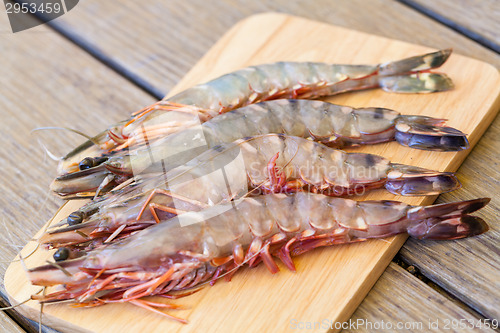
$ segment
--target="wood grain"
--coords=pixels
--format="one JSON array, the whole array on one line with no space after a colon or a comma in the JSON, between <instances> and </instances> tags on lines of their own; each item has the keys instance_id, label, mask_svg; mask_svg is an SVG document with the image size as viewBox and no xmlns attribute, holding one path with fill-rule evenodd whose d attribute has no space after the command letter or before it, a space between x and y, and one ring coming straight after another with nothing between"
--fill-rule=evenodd
<instances>
[{"instance_id":1,"label":"wood grain","mask_svg":"<svg viewBox=\"0 0 500 333\"><path fill-rule=\"evenodd\" d=\"M64 151L82 141L80 137L61 130L44 133L30 133L35 128L45 126L63 126L76 129L92 135L104 128L108 123L123 119L131 112L153 102L152 98L47 27L41 26L21 33L11 34L6 15L0 15L0 47L2 51L2 65L0 69L0 85L2 89L0 96L0 131L2 138L0 149L0 166L2 174L0 204L0 275L3 276L8 265L19 251L54 213L63 201L54 198L48 191L48 187L55 174L56 162L50 160L39 143L38 138L52 152ZM38 332L37 318L34 323L25 322L26 327ZM3 284L0 289L0 294L6 299ZM24 320L16 316L17 321Z\"/></svg>"},{"instance_id":2,"label":"wood grain","mask_svg":"<svg viewBox=\"0 0 500 333\"><path fill-rule=\"evenodd\" d=\"M438 1L428 0L411 0L407 3L415 3L435 13L452 22L458 27L462 27L467 29L479 37L492 43L497 49L500 49L500 2L496 0L483 0L479 1L473 0Z\"/></svg>"},{"instance_id":3,"label":"wood grain","mask_svg":"<svg viewBox=\"0 0 500 333\"><path fill-rule=\"evenodd\" d=\"M329 318L335 321L346 320L363 298L404 240L404 237L395 237L388 241L377 241L317 251L297 258L298 274L284 272L272 278L263 267L238 273L230 284L218 284L181 301L190 307L178 313L189 317L190 325L181 326L125 304L109 306L105 314L99 309L70 309L64 304L46 307L47 318L55 325L67 325L53 318L62 315L66 321L93 330L134 330L155 327L178 331L192 331L230 328L236 330L256 331L271 327L279 331L289 331L288 323L294 318L313 320ZM243 66L279 60L320 61L343 63L375 63L431 51L427 48L279 14L267 14L249 18L227 33L187 76L176 86L179 90ZM434 116L450 118L450 125L470 133L471 143L475 143L495 114L500 78L497 70L486 64L455 54L442 69L451 75L458 87L453 91L441 94L417 95L390 95L378 90L336 96L332 101L356 106L377 105L401 110L407 113L420 114L432 110ZM468 153L434 153L422 151L410 151L393 143L360 149L384 155L394 161L445 170L455 170ZM31 291L25 285L18 285L24 275L18 264L6 277L6 284L11 295L17 299L25 298ZM429 203L433 198L397 198L412 203ZM470 77L480 74L484 85L471 84ZM361 43L372 52L353 50L351 45ZM378 192L366 198L395 198L385 193ZM477 110L473 116L463 116L470 107ZM275 313L273 309L286 307L287 311ZM308 302L314 302L314 307L302 307ZM335 50L328 48L333 42L337 45ZM316 32L316 39L306 38ZM299 45L292 43L300 39ZM36 261L36 256L28 258Z\"/></svg>"},{"instance_id":4,"label":"wood grain","mask_svg":"<svg viewBox=\"0 0 500 333\"><path fill-rule=\"evenodd\" d=\"M306 1L294 0L261 1L223 0L208 2L204 0L172 0L160 2L154 0L134 1L123 0L113 1L86 0L73 10L52 23L73 38L91 45L105 56L147 82L158 97L166 94L206 51L216 41L238 21L253 14L272 11L292 14L391 38L398 39L439 49L452 46L457 53L477 58L500 66L500 57L492 52L476 45L475 43L398 2L390 0L338 0L334 2L327 0ZM311 35L300 38L314 38L318 33L311 30ZM350 46L354 49L364 48L362 44ZM301 41L293 41L291 47ZM97 21L94 17L106 18ZM334 43L331 48L337 48Z\"/></svg>"},{"instance_id":5,"label":"wood grain","mask_svg":"<svg viewBox=\"0 0 500 333\"><path fill-rule=\"evenodd\" d=\"M343 333L357 332L357 333L378 331L391 332L413 332L417 333L426 332L494 332L494 329L480 329L471 325L465 328L453 327L452 321L460 321L476 323L479 318L471 314L431 288L396 264L392 262L387 269L358 308L351 318L351 322L358 323L355 329L344 329ZM385 323L382 329L376 329L376 324L383 325ZM377 318L374 322L366 318Z\"/></svg>"},{"instance_id":6,"label":"wood grain","mask_svg":"<svg viewBox=\"0 0 500 333\"><path fill-rule=\"evenodd\" d=\"M19 333L26 332L20 326L5 313L1 311L0 312L0 331L3 332Z\"/></svg>"}]
</instances>

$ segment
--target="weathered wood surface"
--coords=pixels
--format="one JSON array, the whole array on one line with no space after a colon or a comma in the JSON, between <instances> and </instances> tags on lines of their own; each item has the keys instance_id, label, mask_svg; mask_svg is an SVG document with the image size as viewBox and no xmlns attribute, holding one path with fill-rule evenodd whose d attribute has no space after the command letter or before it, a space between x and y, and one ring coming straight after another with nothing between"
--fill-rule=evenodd
<instances>
[{"instance_id":1,"label":"weathered wood surface","mask_svg":"<svg viewBox=\"0 0 500 333\"><path fill-rule=\"evenodd\" d=\"M435 47L452 46L456 52L490 62L500 67L499 56L403 5L390 1L337 1L333 4L329 1L305 2L301 1L245 2L223 1L212 2L196 1L171 1L163 3L118 1L116 5L91 0L79 3L77 8L56 22L69 33L82 39L146 80L160 92L167 92L226 30L241 18L253 13L272 10L286 12L399 39ZM2 86L13 83L19 88L34 79L49 85L54 71L60 75L72 74L74 78L86 71L85 80L74 81L63 77L57 79L69 82L63 85L65 91L93 86L97 97L91 98L76 94L54 93L49 86L45 90L41 85L23 90L3 90L0 102L3 112L11 111L6 116L18 116L18 112L27 112L41 105L57 110L71 106L68 96L79 105L78 110L107 109L111 111L90 123L88 118L96 114L69 114L61 110L50 123L23 118L26 127L20 128L13 122L2 122L1 132L8 143L12 135L25 138L10 144L0 152L2 167L11 165L4 173L6 179L23 177L26 182L20 181L13 186L2 185L3 192L11 195L2 198L3 220L6 232L2 233L0 241L10 245L0 248L1 260L11 260L18 246L23 245L45 219L51 215L58 202L39 210L22 204L26 198L34 198L40 207L46 195L46 188L52 175L43 175L49 169L38 166L41 155L39 147L25 148L32 140L27 133L36 126L60 124L59 119L72 118L63 124L94 133L104 124L124 117L120 116L149 103L148 97L137 99L128 96L141 95L103 66L93 67L97 63L69 43L59 44L70 50L62 55L86 59L85 67L80 60L62 59L72 65L61 66L57 48L45 40L35 44L34 50L52 49L52 62L47 59L34 63L31 56L21 57L30 47L10 44L10 40L1 41L2 57L12 56L6 66L0 69ZM490 153L497 151L500 120L497 118L489 130L466 161L459 174L464 183L463 198L491 195L495 189L484 184L499 179L498 158ZM366 311L367 319L377 320L395 318L395 314ZM462 293L473 296L476 303L482 303L482 295L475 296L470 284L461 282L458 276L458 283L465 289ZM491 222L498 218L498 202L481 215ZM7 203L16 202L14 211L5 216ZM423 270L433 259L425 257L418 265ZM476 270L473 261L460 274ZM29 225L22 230L15 225L22 219ZM24 97L25 108L13 102ZM17 64L13 72L7 70L9 63ZM162 53L144 52L161 47ZM25 187L27 183L30 188L20 193L13 192ZM366 304L374 309L380 308L380 304ZM415 244L415 253L422 250L421 245ZM2 25L1 32L9 32L7 25ZM488 28L488 22L483 19L478 22ZM25 163L27 153L34 158ZM15 150L21 148L24 153L16 155ZM420 310L424 312L428 305L423 303ZM438 252L435 257L443 257L446 253ZM11 166L23 163L18 170ZM492 257L499 249L493 246ZM443 263L453 268L454 262ZM476 173L478 164L484 169ZM116 112L116 105L125 106ZM22 34L36 33L33 29ZM81 139L73 137L73 144ZM446 195L445 201L453 200ZM473 163L467 170L467 163ZM106 102L106 108L100 104ZM9 110L13 105L17 109ZM476 163L470 161L479 158ZM120 97L127 96L127 101Z\"/></svg>"},{"instance_id":2,"label":"weathered wood surface","mask_svg":"<svg viewBox=\"0 0 500 333\"><path fill-rule=\"evenodd\" d=\"M16 322L5 313L4 312L0 312L0 331L3 332L16 333L20 333L25 332Z\"/></svg>"},{"instance_id":3,"label":"weathered wood surface","mask_svg":"<svg viewBox=\"0 0 500 333\"><path fill-rule=\"evenodd\" d=\"M423 273L456 297L486 317L500 319L499 299L500 281L500 224L494 222L498 221L500 206L500 186L498 182L500 178L500 117L497 117L481 140L458 171L463 189L440 196L436 202L446 202L469 199L474 197L487 196L492 198L492 203L481 213L489 223L491 228L489 232L478 239L454 242L453 252L445 251L445 244L426 242L425 247L419 242L409 240L400 253L404 259L420 268ZM411 0L439 14L493 42L500 46L500 2L493 0L474 1L470 0L448 1ZM462 275L456 272L473 269L470 274Z\"/></svg>"},{"instance_id":4,"label":"weathered wood surface","mask_svg":"<svg viewBox=\"0 0 500 333\"><path fill-rule=\"evenodd\" d=\"M498 52L500 48L500 2L496 0L456 0L452 1L448 0L402 0L412 6L417 5L419 9L428 11L430 15L437 14L437 19L445 21L452 26L458 29L465 28L467 33L493 48Z\"/></svg>"},{"instance_id":5,"label":"weathered wood surface","mask_svg":"<svg viewBox=\"0 0 500 333\"><path fill-rule=\"evenodd\" d=\"M39 332L40 325L38 319L37 321L31 320L27 318L20 314L16 308L15 310L11 309L3 311L0 311L0 332L11 332L8 328L12 328L12 332L17 332L16 329L21 332ZM0 294L0 307L3 308L9 307L10 305L5 298L6 297L5 292L3 285L2 286L2 290ZM41 329L42 333L54 333L58 331L56 331L44 325L42 325ZM3 282L3 271L2 273L2 284ZM2 326L2 322L5 327L4 330Z\"/></svg>"},{"instance_id":6,"label":"weathered wood surface","mask_svg":"<svg viewBox=\"0 0 500 333\"><path fill-rule=\"evenodd\" d=\"M54 175L56 163L47 157L36 139L40 138L50 151L58 151L58 145L70 147L83 139L64 131L51 131L50 137L59 136L61 141L49 140L47 136L31 134L32 129L43 126L63 126L78 129L88 134L95 134L107 124L121 119L131 112L151 103L155 100L47 27L43 26L12 35L5 15L0 15L0 44L2 64L0 68L0 110L2 142L0 146L0 162L2 173L0 204L0 274L2 278L9 263L26 243L54 213L63 201L55 199L47 190ZM33 331L38 331L38 324L26 322ZM2 284L0 295L5 299L5 292Z\"/></svg>"},{"instance_id":7,"label":"weathered wood surface","mask_svg":"<svg viewBox=\"0 0 500 333\"><path fill-rule=\"evenodd\" d=\"M380 331L388 332L494 332L493 329L481 329L471 323L477 325L480 318L471 314L412 275L395 263L391 263L384 273L358 308L348 323L351 327L343 330L344 333L353 332L359 333ZM452 322L461 320L468 323L468 327L453 326Z\"/></svg>"}]
</instances>

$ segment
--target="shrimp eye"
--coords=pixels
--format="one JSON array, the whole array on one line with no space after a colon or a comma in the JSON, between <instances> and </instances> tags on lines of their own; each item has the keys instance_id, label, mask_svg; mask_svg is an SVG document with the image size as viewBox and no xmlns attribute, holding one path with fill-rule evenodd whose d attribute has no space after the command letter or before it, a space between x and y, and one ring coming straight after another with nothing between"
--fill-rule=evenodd
<instances>
[{"instance_id":1,"label":"shrimp eye","mask_svg":"<svg viewBox=\"0 0 500 333\"><path fill-rule=\"evenodd\" d=\"M67 221L68 225L70 225L70 226L82 223L83 219L83 213L79 211L75 211L68 216Z\"/></svg>"},{"instance_id":2,"label":"shrimp eye","mask_svg":"<svg viewBox=\"0 0 500 333\"><path fill-rule=\"evenodd\" d=\"M95 166L95 161L94 159L90 157L85 157L79 164L79 169L81 170L85 170L91 168Z\"/></svg>"},{"instance_id":3,"label":"shrimp eye","mask_svg":"<svg viewBox=\"0 0 500 333\"><path fill-rule=\"evenodd\" d=\"M53 257L56 262L65 260L69 258L70 252L68 248L62 247L63 248L59 248L54 254Z\"/></svg>"}]
</instances>

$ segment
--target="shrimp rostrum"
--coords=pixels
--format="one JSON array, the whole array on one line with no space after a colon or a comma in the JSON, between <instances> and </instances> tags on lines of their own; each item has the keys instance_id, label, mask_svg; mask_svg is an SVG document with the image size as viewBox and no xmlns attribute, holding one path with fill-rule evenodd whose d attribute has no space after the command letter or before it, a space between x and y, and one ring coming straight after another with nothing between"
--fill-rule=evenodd
<instances>
[{"instance_id":1,"label":"shrimp rostrum","mask_svg":"<svg viewBox=\"0 0 500 333\"><path fill-rule=\"evenodd\" d=\"M438 151L456 151L468 148L468 142L464 133L453 128L442 126L444 120L424 116L402 115L395 111L383 108L361 108L357 109L314 100L287 100L283 99L258 103L235 110L217 117L198 126L166 136L151 143L147 131L139 142L137 137L127 147L104 158L95 159L87 157L79 164L82 170L56 178L51 185L51 189L63 197L93 195L98 188L102 194L120 182L144 170L148 171L155 168L150 165L161 163L162 168L168 170L185 163L204 151L219 144L232 142L240 138L271 133L280 133L312 139L332 147L372 144L394 140L403 145L414 148Z\"/></svg>"},{"instance_id":2,"label":"shrimp rostrum","mask_svg":"<svg viewBox=\"0 0 500 333\"><path fill-rule=\"evenodd\" d=\"M290 195L284 194L273 194L241 199L197 212L183 214L136 233L124 240L92 251L82 257L29 269L28 274L32 284L59 287L57 291L41 296L36 294L31 298L47 303L69 300L79 306L95 306L109 303L128 302L179 321L186 321L159 310L170 305L141 299L153 295L170 295L176 291L186 291L209 282L214 282L222 275L230 276L245 264L251 267L263 262L272 273L278 272L277 257L289 270L296 270L292 257L319 247L352 243L404 233L418 239L455 239L477 235L488 230L486 223L479 218L468 214L481 208L489 202L488 198L429 206L413 206L395 201L356 201L303 192Z\"/></svg>"},{"instance_id":3,"label":"shrimp rostrum","mask_svg":"<svg viewBox=\"0 0 500 333\"><path fill-rule=\"evenodd\" d=\"M250 104L272 99L289 98L311 99L345 92L379 87L389 92L406 93L425 93L448 90L453 87L452 81L444 74L429 71L441 66L449 57L452 51L448 49L400 60L388 62L377 65L333 65L324 63L304 62L281 62L248 67L225 75L205 83L194 86L174 96L158 102L132 115L129 119L112 126L100 134L84 143L63 157L58 167L58 176L78 171L80 162L86 157L98 159L119 150L147 132L150 140L165 136L208 120L222 113ZM145 122L151 124L146 127Z\"/></svg>"},{"instance_id":4,"label":"shrimp rostrum","mask_svg":"<svg viewBox=\"0 0 500 333\"><path fill-rule=\"evenodd\" d=\"M433 195L453 190L461 186L453 173L436 171L391 162L381 156L363 153L346 153L307 139L279 134L268 134L239 140L214 147L185 164L166 173L161 172L161 164L157 164L159 168L129 184L89 203L70 215L43 235L40 242L50 247L70 247L77 252L82 248L93 248L116 239L127 237L130 233L179 214L196 211L246 196L267 193L287 193L304 192L319 193L330 196L346 196L363 194L371 189L384 188L396 195Z\"/></svg>"}]
</instances>

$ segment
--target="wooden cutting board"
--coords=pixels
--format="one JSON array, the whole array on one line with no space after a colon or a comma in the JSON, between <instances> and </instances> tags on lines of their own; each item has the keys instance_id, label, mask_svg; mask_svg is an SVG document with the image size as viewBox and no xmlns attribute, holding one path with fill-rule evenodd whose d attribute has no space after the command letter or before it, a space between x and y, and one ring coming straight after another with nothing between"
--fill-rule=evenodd
<instances>
[{"instance_id":1,"label":"wooden cutting board","mask_svg":"<svg viewBox=\"0 0 500 333\"><path fill-rule=\"evenodd\" d=\"M214 332L233 331L254 332L265 331L284 332L311 327L317 332L338 331L338 323L348 319L405 241L405 235L382 240L375 240L358 244L319 249L296 258L297 273L288 272L282 265L280 274L272 275L263 267L239 270L230 283L222 281L195 294L174 302L184 306L184 310L169 310L173 314L188 319L188 325L177 323L129 304L119 304L87 309L70 308L67 304L52 304L43 307L43 323L61 331L132 332ZM242 21L230 30L199 62L172 91L171 95L193 85L246 66L277 61L321 61L329 63L364 64L375 64L433 51L428 48L286 15L272 13L253 16ZM447 92L423 95L392 94L377 90L350 93L329 98L330 102L355 106L375 106L391 108L406 114L422 114L449 119L449 125L468 133L471 145L475 144L493 119L500 105L500 77L498 71L491 65L452 53L447 63L440 69L453 79L457 89ZM356 149L361 151L379 154L397 162L445 171L456 171L469 151L457 153L426 152L400 146L395 142ZM41 288L30 286L20 262L13 262L5 274L5 286L13 304L21 302ZM396 197L380 190L360 198L401 200L413 204L430 204L436 197ZM40 307L36 302L31 301L16 308L31 319L38 320ZM41 264L52 254L38 250L25 261L28 268ZM67 203L52 221L58 221L83 204L76 200ZM29 242L21 253L25 257L36 249L36 242Z\"/></svg>"}]
</instances>

